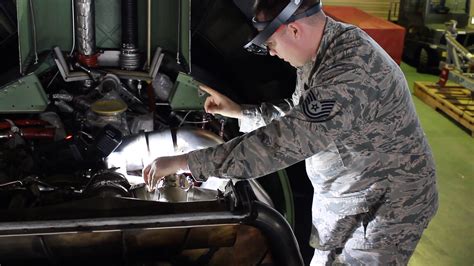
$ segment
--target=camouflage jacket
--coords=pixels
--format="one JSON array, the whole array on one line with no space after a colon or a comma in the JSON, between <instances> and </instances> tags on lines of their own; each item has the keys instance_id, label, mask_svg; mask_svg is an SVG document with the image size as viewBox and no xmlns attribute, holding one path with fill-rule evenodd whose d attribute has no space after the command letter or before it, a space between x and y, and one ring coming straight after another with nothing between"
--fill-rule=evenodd
<instances>
[{"instance_id":1,"label":"camouflage jacket","mask_svg":"<svg viewBox=\"0 0 474 266\"><path fill-rule=\"evenodd\" d=\"M256 178L284 168L305 159L307 172L314 188L312 213L313 221L312 246L322 249L330 249L343 246L352 229L342 221L344 217L367 212L373 204L383 198L392 202L393 209L406 208L406 217L399 217L400 222L420 222L416 219L430 219L436 209L437 197L435 183L435 170L431 152L417 117L405 77L398 66L377 43L361 30L353 26L340 23L328 18L318 52L315 59L298 69L297 87L293 96L293 105L288 100L278 107L267 104L258 107L245 107L241 129L259 128L216 147L190 152L188 162L192 175L198 179L214 176L240 178Z\"/></svg>"}]
</instances>

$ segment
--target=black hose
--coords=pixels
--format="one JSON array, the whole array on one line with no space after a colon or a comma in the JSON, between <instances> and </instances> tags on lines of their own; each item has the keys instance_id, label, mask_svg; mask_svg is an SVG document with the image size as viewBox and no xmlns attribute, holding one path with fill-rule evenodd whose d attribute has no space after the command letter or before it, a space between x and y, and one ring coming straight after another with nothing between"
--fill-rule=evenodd
<instances>
[{"instance_id":1,"label":"black hose","mask_svg":"<svg viewBox=\"0 0 474 266\"><path fill-rule=\"evenodd\" d=\"M137 0L122 0L122 48L138 48L138 29L137 6Z\"/></svg>"}]
</instances>

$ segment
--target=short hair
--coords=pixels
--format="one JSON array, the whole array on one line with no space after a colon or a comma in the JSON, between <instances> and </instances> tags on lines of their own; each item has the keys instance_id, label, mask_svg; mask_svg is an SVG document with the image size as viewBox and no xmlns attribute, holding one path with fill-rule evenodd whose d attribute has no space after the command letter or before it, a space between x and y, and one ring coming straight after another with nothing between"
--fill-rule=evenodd
<instances>
[{"instance_id":1,"label":"short hair","mask_svg":"<svg viewBox=\"0 0 474 266\"><path fill-rule=\"evenodd\" d=\"M254 13L256 17L262 15L265 21L273 20L288 4L291 0L256 0L254 6ZM300 0L303 1L301 5L295 13L296 14L305 10L321 1L319 0Z\"/></svg>"}]
</instances>

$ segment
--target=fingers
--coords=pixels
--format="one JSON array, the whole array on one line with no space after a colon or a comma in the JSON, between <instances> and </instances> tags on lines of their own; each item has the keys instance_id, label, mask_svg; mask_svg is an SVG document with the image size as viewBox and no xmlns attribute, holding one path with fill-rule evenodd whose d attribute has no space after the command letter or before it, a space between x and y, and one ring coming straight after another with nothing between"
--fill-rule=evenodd
<instances>
[{"instance_id":1,"label":"fingers","mask_svg":"<svg viewBox=\"0 0 474 266\"><path fill-rule=\"evenodd\" d=\"M213 114L219 110L218 106L220 106L218 102L222 101L223 97L220 93L209 87L205 85L199 85L200 89L211 95L206 98L204 105L204 108L207 113L209 113Z\"/></svg>"},{"instance_id":2,"label":"fingers","mask_svg":"<svg viewBox=\"0 0 474 266\"><path fill-rule=\"evenodd\" d=\"M147 184L148 186L149 182L149 174L151 166L151 164L148 165L143 169L142 174L143 179L144 177L145 184Z\"/></svg>"},{"instance_id":3,"label":"fingers","mask_svg":"<svg viewBox=\"0 0 474 266\"><path fill-rule=\"evenodd\" d=\"M179 171L184 171L188 169L187 160L187 155L179 155L177 156L161 157L157 158L149 165L144 168L142 173L144 180L148 187L149 191L153 191L161 180L166 176L177 173Z\"/></svg>"},{"instance_id":4,"label":"fingers","mask_svg":"<svg viewBox=\"0 0 474 266\"><path fill-rule=\"evenodd\" d=\"M156 175L158 174L157 171L155 163L156 162L152 162L152 163L143 169L143 171L142 175L144 179L145 183L148 187L148 189L150 192L155 190L158 183L163 177Z\"/></svg>"},{"instance_id":5,"label":"fingers","mask_svg":"<svg viewBox=\"0 0 474 266\"><path fill-rule=\"evenodd\" d=\"M212 96L208 96L210 97L207 97L204 104L204 108L207 113L209 113L214 114L214 113L216 110L216 104L213 97Z\"/></svg>"},{"instance_id":6,"label":"fingers","mask_svg":"<svg viewBox=\"0 0 474 266\"><path fill-rule=\"evenodd\" d=\"M150 180L148 186L150 190L150 191L154 191L156 189L156 185L157 185L159 179L156 175L156 171L151 170L150 173Z\"/></svg>"},{"instance_id":7,"label":"fingers","mask_svg":"<svg viewBox=\"0 0 474 266\"><path fill-rule=\"evenodd\" d=\"M199 88L204 91L211 95L219 95L220 93L210 87L206 85L199 85Z\"/></svg>"}]
</instances>

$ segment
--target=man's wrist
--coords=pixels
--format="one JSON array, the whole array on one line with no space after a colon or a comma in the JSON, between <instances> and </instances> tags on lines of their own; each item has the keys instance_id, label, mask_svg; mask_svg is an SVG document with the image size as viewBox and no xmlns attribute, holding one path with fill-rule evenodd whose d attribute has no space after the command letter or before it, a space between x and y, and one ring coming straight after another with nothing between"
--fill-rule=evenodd
<instances>
[{"instance_id":1,"label":"man's wrist","mask_svg":"<svg viewBox=\"0 0 474 266\"><path fill-rule=\"evenodd\" d=\"M182 159L181 157L181 164L180 162L181 169L179 170L183 170L181 171L189 173L190 171L188 161L188 153L181 155Z\"/></svg>"},{"instance_id":2,"label":"man's wrist","mask_svg":"<svg viewBox=\"0 0 474 266\"><path fill-rule=\"evenodd\" d=\"M178 164L176 168L176 173L188 173L190 172L188 162L188 155L187 153L185 154L178 155Z\"/></svg>"},{"instance_id":3,"label":"man's wrist","mask_svg":"<svg viewBox=\"0 0 474 266\"><path fill-rule=\"evenodd\" d=\"M236 117L234 118L238 119L242 119L244 115L243 113L243 109L241 105L238 105L238 110L236 112Z\"/></svg>"}]
</instances>

